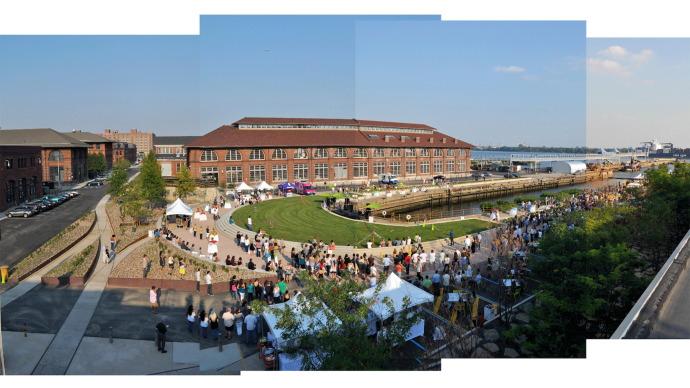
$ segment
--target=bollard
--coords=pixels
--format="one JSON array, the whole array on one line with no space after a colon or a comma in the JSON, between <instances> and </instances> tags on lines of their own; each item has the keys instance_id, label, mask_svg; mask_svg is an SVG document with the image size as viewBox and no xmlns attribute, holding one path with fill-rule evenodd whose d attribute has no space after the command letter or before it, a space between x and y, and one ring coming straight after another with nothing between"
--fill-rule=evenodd
<instances>
[{"instance_id":1,"label":"bollard","mask_svg":"<svg viewBox=\"0 0 690 388\"><path fill-rule=\"evenodd\" d=\"M112 326L109 327L110 331L110 334L109 343L113 344L113 330Z\"/></svg>"},{"instance_id":2,"label":"bollard","mask_svg":"<svg viewBox=\"0 0 690 388\"><path fill-rule=\"evenodd\" d=\"M218 337L218 351L220 352L224 351L222 349L222 337L220 334Z\"/></svg>"},{"instance_id":3,"label":"bollard","mask_svg":"<svg viewBox=\"0 0 690 388\"><path fill-rule=\"evenodd\" d=\"M27 332L26 323L24 323L24 337L27 337Z\"/></svg>"}]
</instances>

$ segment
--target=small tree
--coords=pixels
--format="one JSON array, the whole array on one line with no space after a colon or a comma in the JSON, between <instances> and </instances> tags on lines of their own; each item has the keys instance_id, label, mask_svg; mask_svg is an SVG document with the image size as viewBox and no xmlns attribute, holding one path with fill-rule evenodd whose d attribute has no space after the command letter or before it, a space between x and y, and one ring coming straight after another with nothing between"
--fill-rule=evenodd
<instances>
[{"instance_id":1,"label":"small tree","mask_svg":"<svg viewBox=\"0 0 690 388\"><path fill-rule=\"evenodd\" d=\"M152 149L143 159L140 169L140 174L138 180L141 181L140 187L141 189L141 199L142 199L153 205L157 205L163 202L165 195L165 182L162 177L161 168L156 159Z\"/></svg>"},{"instance_id":2,"label":"small tree","mask_svg":"<svg viewBox=\"0 0 690 388\"><path fill-rule=\"evenodd\" d=\"M88 167L88 172L92 173L105 171L107 168L107 164L103 153L99 152L100 153L89 153L87 161Z\"/></svg>"},{"instance_id":3,"label":"small tree","mask_svg":"<svg viewBox=\"0 0 690 388\"><path fill-rule=\"evenodd\" d=\"M129 178L127 173L126 168L124 163L118 162L114 168L109 180L108 179L109 187L107 193L113 196L118 197L122 195Z\"/></svg>"},{"instance_id":4,"label":"small tree","mask_svg":"<svg viewBox=\"0 0 690 388\"><path fill-rule=\"evenodd\" d=\"M196 186L194 181L191 175L190 171L186 165L182 164L177 174L176 189L175 193L178 197L183 198L190 194L195 192Z\"/></svg>"}]
</instances>

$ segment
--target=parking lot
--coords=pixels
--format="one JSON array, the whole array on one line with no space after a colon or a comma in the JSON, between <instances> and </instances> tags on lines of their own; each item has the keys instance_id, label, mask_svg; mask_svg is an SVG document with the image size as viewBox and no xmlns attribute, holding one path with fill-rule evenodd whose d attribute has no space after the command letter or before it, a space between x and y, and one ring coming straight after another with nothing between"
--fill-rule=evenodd
<instances>
[{"instance_id":1,"label":"parking lot","mask_svg":"<svg viewBox=\"0 0 690 388\"><path fill-rule=\"evenodd\" d=\"M106 194L108 186L102 186L86 187L78 189L80 195L72 198L54 208L27 218L6 218L0 219L0 228L3 236L0 242L0 265L12 266L20 260L60 232L87 212L94 209L97 204ZM131 178L137 171L133 169L127 172Z\"/></svg>"}]
</instances>

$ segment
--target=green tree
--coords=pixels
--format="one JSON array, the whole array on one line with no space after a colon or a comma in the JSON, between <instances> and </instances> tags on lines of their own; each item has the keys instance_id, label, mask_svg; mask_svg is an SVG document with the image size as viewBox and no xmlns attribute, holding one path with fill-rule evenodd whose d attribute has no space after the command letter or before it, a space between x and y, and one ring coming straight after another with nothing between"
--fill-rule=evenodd
<instances>
[{"instance_id":1,"label":"green tree","mask_svg":"<svg viewBox=\"0 0 690 388\"><path fill-rule=\"evenodd\" d=\"M113 196L117 197L121 196L124 192L125 186L129 179L126 168L126 164L121 161L115 164L115 166L112 172L108 181L109 187L107 193Z\"/></svg>"},{"instance_id":2,"label":"green tree","mask_svg":"<svg viewBox=\"0 0 690 388\"><path fill-rule=\"evenodd\" d=\"M150 204L156 206L164 202L165 194L165 182L162 177L161 168L156 159L153 150L152 150L143 158L138 179L140 181L141 199L144 200Z\"/></svg>"},{"instance_id":3,"label":"green tree","mask_svg":"<svg viewBox=\"0 0 690 388\"><path fill-rule=\"evenodd\" d=\"M196 188L195 182L191 175L190 171L186 165L182 164L180 168L177 173L176 189L175 193L178 197L183 198L190 194L195 192Z\"/></svg>"},{"instance_id":4,"label":"green tree","mask_svg":"<svg viewBox=\"0 0 690 388\"><path fill-rule=\"evenodd\" d=\"M103 153L99 152L100 153L89 153L88 156L87 163L88 167L88 171L92 173L105 171L108 167Z\"/></svg>"},{"instance_id":5,"label":"green tree","mask_svg":"<svg viewBox=\"0 0 690 388\"><path fill-rule=\"evenodd\" d=\"M395 350L395 344L404 344L406 335L419 317L412 310L409 298L405 300L404 311L400 313L397 320L386 326L386 335L379 335L376 346L368 336L370 309L380 298L379 293L385 281L383 276L372 297L354 300L353 297L366 289L355 280L349 279L349 272L345 271L343 283L311 279L304 271L300 277L306 288L294 302L281 308L269 307L263 302L253 301L251 307L255 312L262 313L268 310L277 317L277 327L283 331L283 338L293 340L293 344L283 347L286 353L293 354L301 357L303 370L381 370L388 369ZM379 313L393 314L394 309L391 301L386 298L383 302L384 308Z\"/></svg>"},{"instance_id":6,"label":"green tree","mask_svg":"<svg viewBox=\"0 0 690 388\"><path fill-rule=\"evenodd\" d=\"M116 164L116 165L120 164L121 165L126 169L131 167L132 164L129 160L125 159L120 159Z\"/></svg>"},{"instance_id":7,"label":"green tree","mask_svg":"<svg viewBox=\"0 0 690 388\"><path fill-rule=\"evenodd\" d=\"M139 220L143 223L147 223L148 219L152 216L153 212L146 199L144 199L144 191L142 182L140 179L136 179L124 185L121 191L120 204L120 213L121 221L124 221L126 216L129 216L136 220Z\"/></svg>"}]
</instances>

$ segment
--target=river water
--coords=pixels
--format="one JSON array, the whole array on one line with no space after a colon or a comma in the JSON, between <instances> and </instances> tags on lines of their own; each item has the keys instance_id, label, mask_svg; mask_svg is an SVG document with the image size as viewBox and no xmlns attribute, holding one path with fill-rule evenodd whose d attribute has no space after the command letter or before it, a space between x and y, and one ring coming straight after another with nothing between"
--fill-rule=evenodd
<instances>
[{"instance_id":1,"label":"river water","mask_svg":"<svg viewBox=\"0 0 690 388\"><path fill-rule=\"evenodd\" d=\"M582 157L581 161L585 163L585 154L575 154L553 153L541 153L521 152L503 151L481 150L473 150L470 155L485 156L505 156L506 160L510 160L510 155L515 154L527 156L537 156L547 158L551 157L568 156ZM542 162L538 165L541 167L551 167L552 162ZM620 158L621 162L629 162L630 158ZM617 156L612 154L612 158L618 160Z\"/></svg>"}]
</instances>

